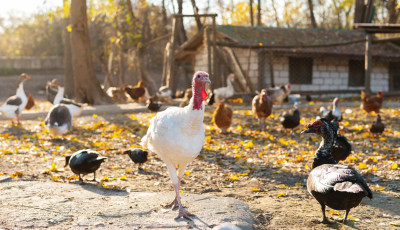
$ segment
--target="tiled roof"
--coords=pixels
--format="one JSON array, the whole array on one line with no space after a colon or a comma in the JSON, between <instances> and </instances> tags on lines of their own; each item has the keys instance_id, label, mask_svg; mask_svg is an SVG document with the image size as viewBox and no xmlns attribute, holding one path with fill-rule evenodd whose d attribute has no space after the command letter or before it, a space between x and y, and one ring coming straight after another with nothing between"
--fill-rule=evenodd
<instances>
[{"instance_id":1,"label":"tiled roof","mask_svg":"<svg viewBox=\"0 0 400 230\"><path fill-rule=\"evenodd\" d=\"M259 27L220 25L216 26L218 32L224 34L231 44L236 44L258 46L264 47L277 46L277 50L283 52L314 55L323 54L360 56L364 56L365 48L365 42L354 43L349 45L329 46L331 44L339 44L350 43L353 41L359 41L365 39L365 33L360 31L352 30L305 29L293 28ZM400 58L400 51L389 44L380 43L372 44L372 57L396 58ZM311 46L318 46L318 44L325 47L309 48Z\"/></svg>"}]
</instances>

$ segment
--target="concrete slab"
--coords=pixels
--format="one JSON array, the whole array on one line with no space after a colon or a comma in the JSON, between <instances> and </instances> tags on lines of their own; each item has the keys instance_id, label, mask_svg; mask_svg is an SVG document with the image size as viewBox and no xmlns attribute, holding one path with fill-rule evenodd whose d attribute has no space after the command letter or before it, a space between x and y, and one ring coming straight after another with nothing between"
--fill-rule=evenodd
<instances>
[{"instance_id":1,"label":"concrete slab","mask_svg":"<svg viewBox=\"0 0 400 230\"><path fill-rule=\"evenodd\" d=\"M177 210L164 209L161 205L173 201L174 193L169 191L159 193L141 192L129 192L122 190L108 189L91 184L80 185L74 184L52 182L24 181L11 182L6 179L0 186L0 226L11 229L19 228L86 229L207 229L222 223L229 223L244 229L252 229L253 221L247 205L233 198L191 194L184 193L182 197L183 204L187 206L188 210L196 215L192 222L184 219L174 220L177 215Z\"/></svg>"}]
</instances>

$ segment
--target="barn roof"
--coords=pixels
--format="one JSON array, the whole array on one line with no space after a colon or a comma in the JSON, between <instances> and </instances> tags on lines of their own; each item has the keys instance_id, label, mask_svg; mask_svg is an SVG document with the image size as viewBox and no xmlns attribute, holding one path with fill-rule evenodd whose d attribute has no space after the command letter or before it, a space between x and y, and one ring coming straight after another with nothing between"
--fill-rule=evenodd
<instances>
[{"instance_id":1,"label":"barn roof","mask_svg":"<svg viewBox=\"0 0 400 230\"><path fill-rule=\"evenodd\" d=\"M363 58L365 50L365 32L354 30L320 29L281 28L275 27L254 27L244 26L216 25L217 35L217 44L221 46L225 45L233 47L251 47L257 49L273 49L274 51L284 53L288 55L313 56L330 55L342 55ZM388 43L374 43L372 46L372 56L382 58L391 58L400 59L400 49ZM198 34L181 46L182 51L181 56L189 55L203 43L203 29Z\"/></svg>"}]
</instances>

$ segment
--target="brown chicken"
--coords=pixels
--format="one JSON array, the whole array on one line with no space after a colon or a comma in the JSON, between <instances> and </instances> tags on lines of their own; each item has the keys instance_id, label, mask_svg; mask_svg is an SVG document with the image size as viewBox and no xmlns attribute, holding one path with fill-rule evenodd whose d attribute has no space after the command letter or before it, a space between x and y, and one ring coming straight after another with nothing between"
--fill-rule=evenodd
<instances>
[{"instance_id":1,"label":"brown chicken","mask_svg":"<svg viewBox=\"0 0 400 230\"><path fill-rule=\"evenodd\" d=\"M123 87L125 91L133 100L137 102L139 98L145 95L146 91L143 85L143 83L141 79L136 86L126 85Z\"/></svg>"},{"instance_id":2,"label":"brown chicken","mask_svg":"<svg viewBox=\"0 0 400 230\"><path fill-rule=\"evenodd\" d=\"M232 121L232 117L233 113L231 108L226 104L222 101L221 101L214 113L213 116L215 125L221 130L221 133L226 133L228 128L231 126Z\"/></svg>"},{"instance_id":3,"label":"brown chicken","mask_svg":"<svg viewBox=\"0 0 400 230\"><path fill-rule=\"evenodd\" d=\"M27 105L26 103L25 109L30 110L35 104L35 102L31 94L29 92L28 98Z\"/></svg>"},{"instance_id":4,"label":"brown chicken","mask_svg":"<svg viewBox=\"0 0 400 230\"><path fill-rule=\"evenodd\" d=\"M108 96L110 96L114 102L121 103L121 102L125 102L127 101L127 97L126 97L124 88L116 87L109 87L106 92Z\"/></svg>"},{"instance_id":5,"label":"brown chicken","mask_svg":"<svg viewBox=\"0 0 400 230\"><path fill-rule=\"evenodd\" d=\"M383 95L382 91L380 91L376 94L378 95L371 95L367 94L363 89L361 92L361 103L360 108L369 113L370 112L375 111L373 112L379 113L382 106L383 100Z\"/></svg>"},{"instance_id":6,"label":"brown chicken","mask_svg":"<svg viewBox=\"0 0 400 230\"><path fill-rule=\"evenodd\" d=\"M189 88L187 89L186 90L184 96L184 100L181 102L179 106L182 107L184 107L188 105L190 100L192 97L192 90L193 89Z\"/></svg>"},{"instance_id":7,"label":"brown chicken","mask_svg":"<svg viewBox=\"0 0 400 230\"><path fill-rule=\"evenodd\" d=\"M255 96L252 101L252 110L254 115L258 118L259 122L259 126L260 130L264 130L265 126L265 119L271 114L272 110L273 103L271 99L267 94L267 90L263 88L260 94Z\"/></svg>"}]
</instances>

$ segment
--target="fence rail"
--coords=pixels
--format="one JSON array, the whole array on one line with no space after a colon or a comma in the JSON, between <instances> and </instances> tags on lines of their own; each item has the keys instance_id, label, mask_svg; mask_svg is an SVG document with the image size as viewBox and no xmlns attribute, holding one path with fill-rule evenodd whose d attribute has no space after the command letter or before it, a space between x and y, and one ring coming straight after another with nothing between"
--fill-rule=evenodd
<instances>
[{"instance_id":1,"label":"fence rail","mask_svg":"<svg viewBox=\"0 0 400 230\"><path fill-rule=\"evenodd\" d=\"M25 70L54 69L62 69L63 67L63 57L58 56L38 57L8 57L0 56L0 69L21 69Z\"/></svg>"}]
</instances>

